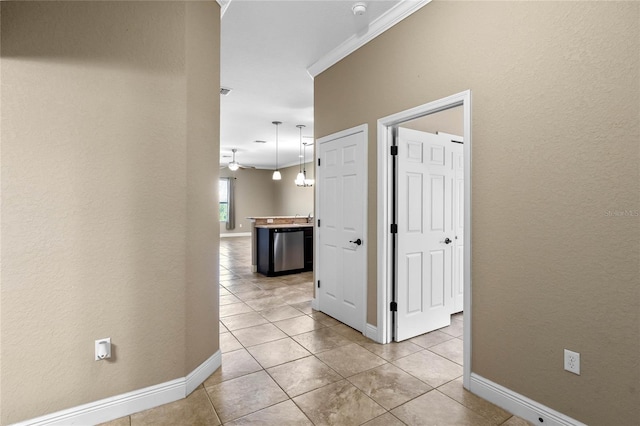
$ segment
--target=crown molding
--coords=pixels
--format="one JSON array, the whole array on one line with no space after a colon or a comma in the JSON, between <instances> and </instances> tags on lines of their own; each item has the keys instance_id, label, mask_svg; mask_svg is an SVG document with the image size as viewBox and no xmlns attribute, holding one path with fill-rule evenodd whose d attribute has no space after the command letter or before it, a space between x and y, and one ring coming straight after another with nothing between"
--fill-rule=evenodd
<instances>
[{"instance_id":1,"label":"crown molding","mask_svg":"<svg viewBox=\"0 0 640 426\"><path fill-rule=\"evenodd\" d=\"M401 0L398 4L370 23L367 32L362 35L355 34L306 69L309 74L313 78L349 55L395 25L427 4L432 0Z\"/></svg>"},{"instance_id":2,"label":"crown molding","mask_svg":"<svg viewBox=\"0 0 640 426\"><path fill-rule=\"evenodd\" d=\"M216 0L218 4L219 4L221 8L220 17L222 19L232 0Z\"/></svg>"}]
</instances>

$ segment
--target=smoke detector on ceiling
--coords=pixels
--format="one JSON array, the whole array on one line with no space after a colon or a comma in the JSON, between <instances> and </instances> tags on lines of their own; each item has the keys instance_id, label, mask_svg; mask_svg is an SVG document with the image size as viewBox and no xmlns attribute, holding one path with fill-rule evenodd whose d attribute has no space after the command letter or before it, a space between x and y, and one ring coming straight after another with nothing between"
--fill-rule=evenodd
<instances>
[{"instance_id":1,"label":"smoke detector on ceiling","mask_svg":"<svg viewBox=\"0 0 640 426\"><path fill-rule=\"evenodd\" d=\"M352 11L355 16L361 16L365 14L367 9L367 7L365 3L359 2L352 6Z\"/></svg>"}]
</instances>

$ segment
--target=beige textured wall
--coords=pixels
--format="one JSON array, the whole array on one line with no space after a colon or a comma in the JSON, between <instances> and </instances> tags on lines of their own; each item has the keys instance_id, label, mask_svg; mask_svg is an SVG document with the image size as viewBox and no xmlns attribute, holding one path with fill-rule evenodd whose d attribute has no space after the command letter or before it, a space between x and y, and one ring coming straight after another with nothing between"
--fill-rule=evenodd
<instances>
[{"instance_id":1,"label":"beige textured wall","mask_svg":"<svg viewBox=\"0 0 640 426\"><path fill-rule=\"evenodd\" d=\"M185 374L189 373L218 350L219 314L219 239L217 195L220 122L220 8L215 1L201 2L186 2L186 59L187 109L187 148L186 152L187 182L187 222L186 283L186 367Z\"/></svg>"},{"instance_id":2,"label":"beige textured wall","mask_svg":"<svg viewBox=\"0 0 640 426\"><path fill-rule=\"evenodd\" d=\"M473 348L472 371L589 425L636 425L640 416L640 273L640 217L615 215L615 211L636 214L640 208L640 64L640 4L633 2L440 2L435 1L317 77L315 81L315 138L364 123L375 129L376 119L471 88L473 97L472 209L473 213ZM376 132L370 132L369 169L369 241L376 241ZM368 320L375 322L376 246L369 245ZM581 352L582 376L576 376L562 370L563 347Z\"/></svg>"},{"instance_id":3,"label":"beige textured wall","mask_svg":"<svg viewBox=\"0 0 640 426\"><path fill-rule=\"evenodd\" d=\"M216 295L217 265L217 229L206 221L216 204L212 188L217 174L218 129L217 63L218 57L219 7L214 3L190 5L180 2L2 2L1 119L2 246L1 299L1 424L7 424L182 377L218 349ZM114 345L112 361L94 362L94 339L110 336ZM211 165L197 158L201 155L211 155Z\"/></svg>"}]
</instances>

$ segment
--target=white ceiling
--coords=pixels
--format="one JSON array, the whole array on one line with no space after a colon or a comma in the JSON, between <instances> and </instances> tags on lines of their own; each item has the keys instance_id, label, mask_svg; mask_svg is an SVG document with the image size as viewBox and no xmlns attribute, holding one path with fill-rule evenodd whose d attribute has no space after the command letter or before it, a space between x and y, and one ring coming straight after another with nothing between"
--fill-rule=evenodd
<instances>
[{"instance_id":1,"label":"white ceiling","mask_svg":"<svg viewBox=\"0 0 640 426\"><path fill-rule=\"evenodd\" d=\"M280 121L278 144L278 162L280 168L298 164L300 134L296 125L303 124L303 142L313 143L313 76L317 74L428 2L430 0L371 0L360 2L367 5L367 13L362 16L355 16L351 9L358 1L340 0L218 0L222 7L221 46L221 86L233 89L227 96L221 96L221 165L231 161L231 149L237 148L236 159L240 164L265 169L274 169L276 158L274 121ZM307 162L313 155L312 149L307 148ZM267 142L263 144L255 143L256 139Z\"/></svg>"}]
</instances>

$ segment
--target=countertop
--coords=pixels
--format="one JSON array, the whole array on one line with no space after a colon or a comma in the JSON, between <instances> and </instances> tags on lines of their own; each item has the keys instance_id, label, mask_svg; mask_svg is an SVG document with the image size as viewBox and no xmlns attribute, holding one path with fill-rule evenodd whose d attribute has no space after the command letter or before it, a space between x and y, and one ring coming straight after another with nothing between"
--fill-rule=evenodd
<instances>
[{"instance_id":1,"label":"countertop","mask_svg":"<svg viewBox=\"0 0 640 426\"><path fill-rule=\"evenodd\" d=\"M265 228L269 229L284 228L310 228L314 226L314 224L312 223L295 223L293 224L272 224L256 225L256 228Z\"/></svg>"},{"instance_id":2,"label":"countertop","mask_svg":"<svg viewBox=\"0 0 640 426\"><path fill-rule=\"evenodd\" d=\"M254 216L248 217L245 219L306 219L306 215L295 215L290 216Z\"/></svg>"}]
</instances>

